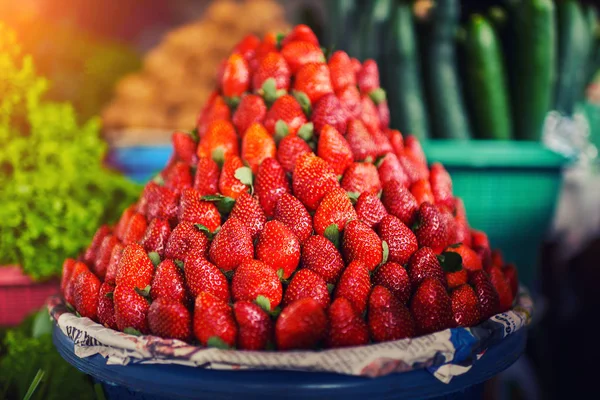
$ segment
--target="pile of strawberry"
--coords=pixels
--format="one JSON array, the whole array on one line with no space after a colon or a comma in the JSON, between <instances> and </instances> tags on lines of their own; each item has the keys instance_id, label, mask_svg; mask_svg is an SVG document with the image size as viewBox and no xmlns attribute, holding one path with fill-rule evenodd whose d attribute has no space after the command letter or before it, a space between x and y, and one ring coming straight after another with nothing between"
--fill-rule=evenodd
<instances>
[{"instance_id":1,"label":"pile of strawberry","mask_svg":"<svg viewBox=\"0 0 600 400\"><path fill-rule=\"evenodd\" d=\"M83 317L88 317L112 329L179 339L205 346L233 347L248 350L333 348L408 338L458 326L471 326L511 307L518 288L515 266L505 265L498 251L492 253L485 233L470 229L461 200L453 196L450 176L440 163L429 168L418 140L389 128L389 112L374 61L361 63L339 50L327 58L309 27L299 26L286 36L246 37L219 69L219 86L199 116L197 127L192 133L173 133L174 155L163 171L144 188L139 201L126 210L115 227L102 226L81 258L64 262L62 289L66 301Z\"/></svg>"}]
</instances>

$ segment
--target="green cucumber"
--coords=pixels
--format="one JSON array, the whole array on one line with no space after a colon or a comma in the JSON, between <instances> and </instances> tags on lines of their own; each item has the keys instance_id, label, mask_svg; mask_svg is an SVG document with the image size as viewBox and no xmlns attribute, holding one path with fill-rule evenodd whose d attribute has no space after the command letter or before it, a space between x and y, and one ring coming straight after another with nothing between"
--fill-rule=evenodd
<instances>
[{"instance_id":1,"label":"green cucumber","mask_svg":"<svg viewBox=\"0 0 600 400\"><path fill-rule=\"evenodd\" d=\"M419 64L419 55L411 5L409 1L398 1L392 12L389 34L386 41L387 69L386 89L388 104L391 111L392 126L405 134L412 134L422 140L429 136L429 125L423 93L421 74Z\"/></svg>"},{"instance_id":2,"label":"green cucumber","mask_svg":"<svg viewBox=\"0 0 600 400\"><path fill-rule=\"evenodd\" d=\"M438 0L430 11L427 26L426 41L424 47L426 62L424 66L424 79L425 83L433 135L438 138L467 139L471 137L470 128L463 98L462 90L457 68L456 43L456 33L458 26L460 7L459 0Z\"/></svg>"},{"instance_id":3,"label":"green cucumber","mask_svg":"<svg viewBox=\"0 0 600 400\"><path fill-rule=\"evenodd\" d=\"M356 35L349 34L358 21L358 5L356 0L329 0L326 2L329 25L328 32L328 45L337 49L350 50L353 46L353 41L358 42Z\"/></svg>"},{"instance_id":4,"label":"green cucumber","mask_svg":"<svg viewBox=\"0 0 600 400\"><path fill-rule=\"evenodd\" d=\"M589 84L591 81L598 68L599 44L600 40L599 35L600 31L598 23L598 12L594 6L588 5L584 10L586 17L590 38L590 50L586 70L585 85Z\"/></svg>"},{"instance_id":5,"label":"green cucumber","mask_svg":"<svg viewBox=\"0 0 600 400\"><path fill-rule=\"evenodd\" d=\"M369 59L377 60L380 67L383 65L379 62L384 54L383 43L392 6L394 0L371 0L361 17L359 30L360 40L360 56L362 60Z\"/></svg>"},{"instance_id":6,"label":"green cucumber","mask_svg":"<svg viewBox=\"0 0 600 400\"><path fill-rule=\"evenodd\" d=\"M554 108L562 113L569 115L573 113L576 102L582 98L586 77L586 68L588 61L590 49L590 37L589 26L581 6L575 0L566 0L557 3L558 52L557 75Z\"/></svg>"},{"instance_id":7,"label":"green cucumber","mask_svg":"<svg viewBox=\"0 0 600 400\"><path fill-rule=\"evenodd\" d=\"M510 140L512 125L509 100L507 89L506 77L500 44L496 33L487 19L480 15L473 14L467 26L467 35L465 45L466 67L466 85L471 111L472 109L471 119L476 137L484 139Z\"/></svg>"},{"instance_id":8,"label":"green cucumber","mask_svg":"<svg viewBox=\"0 0 600 400\"><path fill-rule=\"evenodd\" d=\"M551 108L554 89L556 62L556 41L555 8L552 0L522 0L516 7L516 18L514 27L516 31L516 49L514 83L512 90L513 98L513 119L515 123L515 133L517 138L523 140L540 140L546 115Z\"/></svg>"}]
</instances>

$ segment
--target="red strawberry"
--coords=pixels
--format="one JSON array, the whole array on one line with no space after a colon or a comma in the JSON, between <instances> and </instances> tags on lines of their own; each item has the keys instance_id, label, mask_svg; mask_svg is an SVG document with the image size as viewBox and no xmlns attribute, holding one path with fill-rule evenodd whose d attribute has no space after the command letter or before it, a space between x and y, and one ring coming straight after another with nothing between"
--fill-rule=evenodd
<instances>
[{"instance_id":1,"label":"red strawberry","mask_svg":"<svg viewBox=\"0 0 600 400\"><path fill-rule=\"evenodd\" d=\"M97 320L98 296L101 284L100 280L89 270L85 270L75 277L73 281L74 307L82 317L87 317L93 320Z\"/></svg>"},{"instance_id":2,"label":"red strawberry","mask_svg":"<svg viewBox=\"0 0 600 400\"><path fill-rule=\"evenodd\" d=\"M279 200L276 205L274 213L274 219L286 224L289 229L296 235L301 245L312 233L313 229L312 218L302 203L295 197L288 193L284 193Z\"/></svg>"},{"instance_id":3,"label":"red strawberry","mask_svg":"<svg viewBox=\"0 0 600 400\"><path fill-rule=\"evenodd\" d=\"M250 84L250 74L248 64L242 55L233 52L226 61L224 66L220 74L220 85L224 96L229 97L236 97L240 96L245 92L249 90Z\"/></svg>"},{"instance_id":4,"label":"red strawberry","mask_svg":"<svg viewBox=\"0 0 600 400\"><path fill-rule=\"evenodd\" d=\"M190 294L194 297L198 296L202 292L207 292L224 301L228 302L230 297L228 282L224 274L214 265L209 262L201 251L194 249L186 257L184 269L185 275L185 280Z\"/></svg>"},{"instance_id":5,"label":"red strawberry","mask_svg":"<svg viewBox=\"0 0 600 400\"><path fill-rule=\"evenodd\" d=\"M150 305L147 316L149 328L151 333L160 337L165 338L176 339L184 341L189 341L192 335L191 322L191 316L187 308L181 303L172 299L166 298L159 298Z\"/></svg>"},{"instance_id":6,"label":"red strawberry","mask_svg":"<svg viewBox=\"0 0 600 400\"><path fill-rule=\"evenodd\" d=\"M352 68L356 76L360 72L362 68L362 66L361 62L357 59L353 57L351 57L351 60Z\"/></svg>"},{"instance_id":7,"label":"red strawberry","mask_svg":"<svg viewBox=\"0 0 600 400\"><path fill-rule=\"evenodd\" d=\"M410 281L407 271L402 265L392 262L388 262L377 269L373 277L373 284L382 286L386 288L403 304L407 304L412 292Z\"/></svg>"},{"instance_id":8,"label":"red strawberry","mask_svg":"<svg viewBox=\"0 0 600 400\"><path fill-rule=\"evenodd\" d=\"M445 251L448 252L453 252L459 254L462 258L462 264L464 268L470 271L473 271L482 269L482 265L481 260L475 251L468 247L462 244L459 244L448 247Z\"/></svg>"},{"instance_id":9,"label":"red strawberry","mask_svg":"<svg viewBox=\"0 0 600 400\"><path fill-rule=\"evenodd\" d=\"M124 249L124 245L119 242L113 248L111 252L109 264L108 264L105 277L105 282L109 282L114 283L116 279L117 268Z\"/></svg>"},{"instance_id":10,"label":"red strawberry","mask_svg":"<svg viewBox=\"0 0 600 400\"><path fill-rule=\"evenodd\" d=\"M399 182L393 180L383 185L382 202L388 213L397 217L406 225L411 226L417 214L418 206L417 202L413 195Z\"/></svg>"},{"instance_id":11,"label":"red strawberry","mask_svg":"<svg viewBox=\"0 0 600 400\"><path fill-rule=\"evenodd\" d=\"M77 261L71 258L67 258L63 263L60 290L64 297L65 295L65 291L67 286L70 281L75 265Z\"/></svg>"},{"instance_id":12,"label":"red strawberry","mask_svg":"<svg viewBox=\"0 0 600 400\"><path fill-rule=\"evenodd\" d=\"M314 229L317 234L322 235L325 233L326 228L332 224L336 224L339 231L343 230L347 222L357 218L357 215L345 190L340 188L336 188L326 194L316 210L314 217Z\"/></svg>"},{"instance_id":13,"label":"red strawberry","mask_svg":"<svg viewBox=\"0 0 600 400\"><path fill-rule=\"evenodd\" d=\"M514 264L509 264L503 267L503 273L511 288L511 291L513 298L517 296L518 292L519 285L518 280L518 273L516 268Z\"/></svg>"},{"instance_id":14,"label":"red strawberry","mask_svg":"<svg viewBox=\"0 0 600 400\"><path fill-rule=\"evenodd\" d=\"M332 242L322 236L310 236L303 244L301 257L303 267L312 271L318 274L328 283L334 284L338 279L344 268L344 262L338 250Z\"/></svg>"},{"instance_id":15,"label":"red strawberry","mask_svg":"<svg viewBox=\"0 0 600 400\"><path fill-rule=\"evenodd\" d=\"M256 304L246 301L238 301L233 306L234 315L238 326L237 347L242 350L265 350L268 344L273 342L273 324L269 315L261 308Z\"/></svg>"},{"instance_id":16,"label":"red strawberry","mask_svg":"<svg viewBox=\"0 0 600 400\"><path fill-rule=\"evenodd\" d=\"M401 133L397 130L393 129L387 129L385 131L388 138L392 147L393 151L396 156L399 156L404 153L404 140Z\"/></svg>"},{"instance_id":17,"label":"red strawberry","mask_svg":"<svg viewBox=\"0 0 600 400\"><path fill-rule=\"evenodd\" d=\"M282 303L284 307L291 304L296 301L305 298L313 298L320 304L323 309L327 309L330 303L330 297L326 282L320 275L308 269L300 269L292 278L285 292Z\"/></svg>"},{"instance_id":18,"label":"red strawberry","mask_svg":"<svg viewBox=\"0 0 600 400\"><path fill-rule=\"evenodd\" d=\"M368 59L363 62L362 67L357 76L358 85L362 93L368 93L375 89L380 88L380 83L379 72L377 64L374 60Z\"/></svg>"},{"instance_id":19,"label":"red strawberry","mask_svg":"<svg viewBox=\"0 0 600 400\"><path fill-rule=\"evenodd\" d=\"M104 279L109 263L110 263L112 250L119 241L116 237L109 233L103 240L99 248L95 262L94 266L92 269L95 274L101 279Z\"/></svg>"},{"instance_id":20,"label":"red strawberry","mask_svg":"<svg viewBox=\"0 0 600 400\"><path fill-rule=\"evenodd\" d=\"M255 52L255 57L253 61L261 61L263 57L264 57L271 52L278 52L277 45L278 40L277 35L273 32L268 32L264 37L261 43L256 47ZM253 69L256 70L256 63L251 63L251 65L254 65Z\"/></svg>"},{"instance_id":21,"label":"red strawberry","mask_svg":"<svg viewBox=\"0 0 600 400\"><path fill-rule=\"evenodd\" d=\"M425 202L434 203L434 199L431 187L429 181L425 179L421 179L411 184L410 190L419 205Z\"/></svg>"},{"instance_id":22,"label":"red strawberry","mask_svg":"<svg viewBox=\"0 0 600 400\"><path fill-rule=\"evenodd\" d=\"M216 338L233 348L236 344L237 326L233 314L232 309L227 303L206 292L202 292L198 296L195 301L194 315L193 320L193 332L195 337L203 346L207 346L212 338Z\"/></svg>"},{"instance_id":23,"label":"red strawberry","mask_svg":"<svg viewBox=\"0 0 600 400\"><path fill-rule=\"evenodd\" d=\"M445 288L440 281L434 278L426 278L418 287L413 297L410 305L410 309L414 318L417 332L422 335L446 329L453 325L453 317L451 300L447 293Z\"/></svg>"},{"instance_id":24,"label":"red strawberry","mask_svg":"<svg viewBox=\"0 0 600 400\"><path fill-rule=\"evenodd\" d=\"M284 193L290 193L291 189L285 171L275 158L267 158L259 166L254 185L255 193L264 212L268 217L272 217L274 212L275 207L278 201Z\"/></svg>"},{"instance_id":25,"label":"red strawberry","mask_svg":"<svg viewBox=\"0 0 600 400\"><path fill-rule=\"evenodd\" d=\"M274 140L260 123L254 123L247 130L242 140L242 158L252 170L252 172L256 174L259 166L265 159L275 157L276 153L276 146Z\"/></svg>"},{"instance_id":26,"label":"red strawberry","mask_svg":"<svg viewBox=\"0 0 600 400\"><path fill-rule=\"evenodd\" d=\"M294 27L290 33L286 35L281 44L284 46L293 41L300 41L309 42L314 44L319 45L318 39L309 26L303 24L299 24Z\"/></svg>"},{"instance_id":27,"label":"red strawberry","mask_svg":"<svg viewBox=\"0 0 600 400\"><path fill-rule=\"evenodd\" d=\"M97 314L98 322L108 328L113 329L117 329L114 308L114 303L113 299L115 287L114 283L104 282L100 287L98 294L98 303Z\"/></svg>"},{"instance_id":28,"label":"red strawberry","mask_svg":"<svg viewBox=\"0 0 600 400\"><path fill-rule=\"evenodd\" d=\"M354 261L349 264L343 272L336 287L334 298L335 299L342 297L348 299L358 314L363 314L366 310L369 294L371 290L371 284L369 270L362 262Z\"/></svg>"},{"instance_id":29,"label":"red strawberry","mask_svg":"<svg viewBox=\"0 0 600 400\"><path fill-rule=\"evenodd\" d=\"M349 119L360 119L362 112L362 105L360 93L356 86L351 85L344 88L336 91L336 95L338 98L342 107L345 111Z\"/></svg>"},{"instance_id":30,"label":"red strawberry","mask_svg":"<svg viewBox=\"0 0 600 400\"><path fill-rule=\"evenodd\" d=\"M452 190L452 182L450 176L444 167L439 163L433 163L430 170L430 175L429 179L431 184L432 192L435 199L435 204L441 205L445 205L450 208L452 208L454 204Z\"/></svg>"},{"instance_id":31,"label":"red strawberry","mask_svg":"<svg viewBox=\"0 0 600 400\"><path fill-rule=\"evenodd\" d=\"M379 114L375 104L368 95L363 95L361 98L361 107L362 111L361 114L360 119L369 132L374 132L380 129L381 123L379 119Z\"/></svg>"},{"instance_id":32,"label":"red strawberry","mask_svg":"<svg viewBox=\"0 0 600 400\"><path fill-rule=\"evenodd\" d=\"M393 151L392 145L387 137L380 129L371 132L371 136L375 144L376 150L376 156L379 157L384 155Z\"/></svg>"},{"instance_id":33,"label":"red strawberry","mask_svg":"<svg viewBox=\"0 0 600 400\"><path fill-rule=\"evenodd\" d=\"M117 285L113 294L115 317L116 323L118 330L123 331L128 328L134 329L144 334L149 332L147 321L147 315L149 307L149 301L138 293L137 293L134 287L126 285Z\"/></svg>"},{"instance_id":34,"label":"red strawberry","mask_svg":"<svg viewBox=\"0 0 600 400\"><path fill-rule=\"evenodd\" d=\"M325 338L327 327L327 317L323 309L316 300L309 298L304 298L291 304L284 309L277 320L275 328L275 336L278 350L309 349L315 348L321 340Z\"/></svg>"},{"instance_id":35,"label":"red strawberry","mask_svg":"<svg viewBox=\"0 0 600 400\"><path fill-rule=\"evenodd\" d=\"M118 239L122 241L128 224L131 217L136 211L137 206L134 204L125 209L115 227L114 232ZM142 202L144 193L146 192L146 188L145 188L141 198L140 203ZM152 184L157 185L153 182L150 182L146 187L150 186ZM85 255L84 258L85 261Z\"/></svg>"},{"instance_id":36,"label":"red strawberry","mask_svg":"<svg viewBox=\"0 0 600 400\"><path fill-rule=\"evenodd\" d=\"M330 70L332 86L336 92L345 88L348 86L356 86L356 76L353 70L350 58L346 52L342 51L336 51L331 56L328 62L328 65Z\"/></svg>"},{"instance_id":37,"label":"red strawberry","mask_svg":"<svg viewBox=\"0 0 600 400\"><path fill-rule=\"evenodd\" d=\"M141 245L135 243L126 246L117 267L116 286L126 286L142 290L149 286L152 280L154 272L154 266L146 252Z\"/></svg>"},{"instance_id":38,"label":"red strawberry","mask_svg":"<svg viewBox=\"0 0 600 400\"><path fill-rule=\"evenodd\" d=\"M360 120L354 119L350 119L348 122L346 135L345 137L353 153L355 161L362 161L368 159L374 160L377 152L375 144L365 126Z\"/></svg>"},{"instance_id":39,"label":"red strawberry","mask_svg":"<svg viewBox=\"0 0 600 400\"><path fill-rule=\"evenodd\" d=\"M499 305L498 312L504 312L512 308L513 297L510 285L508 281L506 280L502 271L499 267L493 267L490 269L489 274L490 280L495 289L498 294L499 300Z\"/></svg>"},{"instance_id":40,"label":"red strawberry","mask_svg":"<svg viewBox=\"0 0 600 400\"><path fill-rule=\"evenodd\" d=\"M383 99L385 100L380 101L376 104L378 115L380 123L380 129L384 130L388 128L390 123L390 112L387 100Z\"/></svg>"},{"instance_id":41,"label":"red strawberry","mask_svg":"<svg viewBox=\"0 0 600 400\"><path fill-rule=\"evenodd\" d=\"M225 159L219 181L219 191L224 195L235 199L248 190L248 186L243 183L237 178L235 176L236 171L240 168L244 167L242 160L236 156L232 156Z\"/></svg>"},{"instance_id":42,"label":"red strawberry","mask_svg":"<svg viewBox=\"0 0 600 400\"><path fill-rule=\"evenodd\" d=\"M337 130L337 131L345 134L348 116L337 97L334 93L329 93L322 96L314 105L311 116L311 120L313 123L315 132L318 136L325 126L329 125Z\"/></svg>"},{"instance_id":43,"label":"red strawberry","mask_svg":"<svg viewBox=\"0 0 600 400\"><path fill-rule=\"evenodd\" d=\"M247 260L240 265L235 272L231 284L231 290L234 301L255 301L260 295L269 300L270 306L272 309L279 305L282 299L282 285L274 269L262 262L257 260Z\"/></svg>"},{"instance_id":44,"label":"red strawberry","mask_svg":"<svg viewBox=\"0 0 600 400\"><path fill-rule=\"evenodd\" d=\"M147 228L147 222L145 218L142 214L136 213L130 219L124 234L123 239L123 243L126 245L131 243L135 243L140 241L143 237Z\"/></svg>"},{"instance_id":45,"label":"red strawberry","mask_svg":"<svg viewBox=\"0 0 600 400\"><path fill-rule=\"evenodd\" d=\"M445 246L448 240L448 234L442 214L437 207L430 203L426 202L420 205L417 214L415 224L416 224L413 228L420 246L425 246L430 247L435 250L437 250L441 247Z\"/></svg>"},{"instance_id":46,"label":"red strawberry","mask_svg":"<svg viewBox=\"0 0 600 400\"><path fill-rule=\"evenodd\" d=\"M466 209L463 200L459 197L454 197L454 213L456 218L461 219L467 220Z\"/></svg>"},{"instance_id":47,"label":"red strawberry","mask_svg":"<svg viewBox=\"0 0 600 400\"><path fill-rule=\"evenodd\" d=\"M257 95L247 94L241 98L241 100L233 116L232 121L236 129L239 137L243 138L246 131L253 123L262 123L267 113L267 108L263 100L263 98Z\"/></svg>"},{"instance_id":48,"label":"red strawberry","mask_svg":"<svg viewBox=\"0 0 600 400\"><path fill-rule=\"evenodd\" d=\"M295 136L302 125L308 122L301 106L293 96L289 95L283 95L276 100L268 111L264 121L264 127L272 136L275 135L275 126L280 119L282 121L288 126L289 136Z\"/></svg>"},{"instance_id":49,"label":"red strawberry","mask_svg":"<svg viewBox=\"0 0 600 400\"><path fill-rule=\"evenodd\" d=\"M391 152L386 154L379 165L378 170L379 177L382 184L383 185L390 181L394 180L398 182L404 186L408 186L409 178L406 174L396 155Z\"/></svg>"},{"instance_id":50,"label":"red strawberry","mask_svg":"<svg viewBox=\"0 0 600 400\"><path fill-rule=\"evenodd\" d=\"M189 164L179 161L177 161L172 165L164 169L161 175L164 181L164 186L169 189L170 189L176 193L179 193L185 189L192 187L193 181Z\"/></svg>"},{"instance_id":51,"label":"red strawberry","mask_svg":"<svg viewBox=\"0 0 600 400\"><path fill-rule=\"evenodd\" d=\"M221 224L221 216L215 204L211 202L201 200L202 195L194 189L185 189L182 193L181 200L178 212L178 218L180 222L189 222L195 224L200 224L205 226L212 232L216 230Z\"/></svg>"},{"instance_id":52,"label":"red strawberry","mask_svg":"<svg viewBox=\"0 0 600 400\"><path fill-rule=\"evenodd\" d=\"M143 237L140 242L146 252L156 252L162 257L167 244L168 239L171 234L171 229L169 223L165 220L157 218L151 220ZM108 260L110 263L110 254Z\"/></svg>"},{"instance_id":53,"label":"red strawberry","mask_svg":"<svg viewBox=\"0 0 600 400\"><path fill-rule=\"evenodd\" d=\"M396 217L392 215L386 215L381 221L378 227L379 238L387 243L389 251L388 260L402 265L406 264L418 249L417 239L411 230Z\"/></svg>"},{"instance_id":54,"label":"red strawberry","mask_svg":"<svg viewBox=\"0 0 600 400\"><path fill-rule=\"evenodd\" d=\"M466 219L456 217L454 220L455 229L455 234L454 243L462 243L468 247L472 247L471 232L469 225ZM478 254L482 260L481 255Z\"/></svg>"},{"instance_id":55,"label":"red strawberry","mask_svg":"<svg viewBox=\"0 0 600 400\"><path fill-rule=\"evenodd\" d=\"M423 179L429 179L429 170L427 166L427 160L420 143L416 137L410 135L406 137L404 145L404 154L412 161L419 172Z\"/></svg>"},{"instance_id":56,"label":"red strawberry","mask_svg":"<svg viewBox=\"0 0 600 400\"><path fill-rule=\"evenodd\" d=\"M482 320L486 320L498 312L500 307L499 296L494 286L491 282L486 272L482 270L477 270L470 273L469 282L475 292L479 301Z\"/></svg>"},{"instance_id":57,"label":"red strawberry","mask_svg":"<svg viewBox=\"0 0 600 400\"><path fill-rule=\"evenodd\" d=\"M275 81L275 85L276 89L288 89L290 85L290 78L291 74L288 64L282 55L274 51L271 51L261 58L256 69L255 70L253 76L253 87L255 92L259 92L266 80L273 78Z\"/></svg>"},{"instance_id":58,"label":"red strawberry","mask_svg":"<svg viewBox=\"0 0 600 400\"><path fill-rule=\"evenodd\" d=\"M313 152L305 141L299 137L290 135L285 137L279 142L279 146L277 152L277 159L286 172L293 173L297 159L303 154L308 154Z\"/></svg>"},{"instance_id":59,"label":"red strawberry","mask_svg":"<svg viewBox=\"0 0 600 400\"><path fill-rule=\"evenodd\" d=\"M471 240L472 248L479 256L482 261L482 266L486 269L490 267L492 263L492 258L489 240L487 235L483 232L472 229L471 231Z\"/></svg>"},{"instance_id":60,"label":"red strawberry","mask_svg":"<svg viewBox=\"0 0 600 400\"><path fill-rule=\"evenodd\" d=\"M243 193L236 201L234 206L230 214L230 216L238 219L245 225L253 239L262 230L266 222L266 217L262 209L259 204L258 199L247 193Z\"/></svg>"},{"instance_id":61,"label":"red strawberry","mask_svg":"<svg viewBox=\"0 0 600 400\"><path fill-rule=\"evenodd\" d=\"M74 284L78 276L84 272L90 270L84 263L77 261L73 266L72 272L66 284L64 292L64 297L67 302L75 307L75 286Z\"/></svg>"},{"instance_id":62,"label":"red strawberry","mask_svg":"<svg viewBox=\"0 0 600 400\"><path fill-rule=\"evenodd\" d=\"M313 154L305 154L298 157L292 178L293 190L294 195L310 210L315 210L323 197L331 190L339 186L337 176L331 167L327 162Z\"/></svg>"},{"instance_id":63,"label":"red strawberry","mask_svg":"<svg viewBox=\"0 0 600 400\"><path fill-rule=\"evenodd\" d=\"M209 257L211 262L221 269L225 271L235 270L242 262L252 259L254 252L251 233L241 221L234 217L230 217L223 225L212 241L209 251Z\"/></svg>"},{"instance_id":64,"label":"red strawberry","mask_svg":"<svg viewBox=\"0 0 600 400\"><path fill-rule=\"evenodd\" d=\"M211 158L216 161L219 160L227 160L230 156L239 156L239 148L237 135L234 126L228 120L217 120L208 125L205 135L200 141L197 151L198 157L206 157Z\"/></svg>"},{"instance_id":65,"label":"red strawberry","mask_svg":"<svg viewBox=\"0 0 600 400\"><path fill-rule=\"evenodd\" d=\"M256 35L252 34L247 34L235 47L233 52L238 53L242 55L246 61L250 61L254 57L256 49L260 43L260 39Z\"/></svg>"},{"instance_id":66,"label":"red strawberry","mask_svg":"<svg viewBox=\"0 0 600 400\"><path fill-rule=\"evenodd\" d=\"M176 159L184 162L191 165L196 163L197 161L196 153L197 143L190 134L185 132L179 131L175 131L172 135L173 150L175 155Z\"/></svg>"},{"instance_id":67,"label":"red strawberry","mask_svg":"<svg viewBox=\"0 0 600 400\"><path fill-rule=\"evenodd\" d=\"M347 299L343 297L339 297L333 301L327 312L329 321L329 328L326 337L326 347L331 348L348 347L359 346L367 344L369 340L369 335L368 328L365 322L357 313Z\"/></svg>"},{"instance_id":68,"label":"red strawberry","mask_svg":"<svg viewBox=\"0 0 600 400\"><path fill-rule=\"evenodd\" d=\"M156 269L151 285L150 295L153 300L160 298L169 298L181 303L187 303L188 300L186 291L183 272L171 259L166 259L159 263Z\"/></svg>"},{"instance_id":69,"label":"red strawberry","mask_svg":"<svg viewBox=\"0 0 600 400\"><path fill-rule=\"evenodd\" d=\"M491 251L491 262L493 266L503 267L505 264L502 253L499 249L494 249L496 250Z\"/></svg>"},{"instance_id":70,"label":"red strawberry","mask_svg":"<svg viewBox=\"0 0 600 400\"><path fill-rule=\"evenodd\" d=\"M343 189L349 192L360 193L366 193L377 194L381 189L381 184L377 169L374 164L366 163L357 163L355 162L347 168L341 181L341 185Z\"/></svg>"},{"instance_id":71,"label":"red strawberry","mask_svg":"<svg viewBox=\"0 0 600 400\"><path fill-rule=\"evenodd\" d=\"M454 290L451 295L453 317L455 325L461 327L469 327L477 325L480 322L481 316L478 299L474 291L469 285L462 285Z\"/></svg>"},{"instance_id":72,"label":"red strawberry","mask_svg":"<svg viewBox=\"0 0 600 400\"><path fill-rule=\"evenodd\" d=\"M342 253L346 262L359 261L365 265L371 272L374 268L381 263L383 253L381 240L377 235L368 225L358 220L354 220L347 223L343 235Z\"/></svg>"},{"instance_id":73,"label":"red strawberry","mask_svg":"<svg viewBox=\"0 0 600 400\"><path fill-rule=\"evenodd\" d=\"M403 304L386 288L382 286L375 286L372 291L369 298L368 326L371 337L375 342L380 342L403 339L415 336L415 324L408 308Z\"/></svg>"},{"instance_id":74,"label":"red strawberry","mask_svg":"<svg viewBox=\"0 0 600 400\"><path fill-rule=\"evenodd\" d=\"M329 70L325 63L312 62L302 66L297 72L294 83L294 90L305 93L308 97L312 104L315 104L320 98L329 93L333 93L330 77Z\"/></svg>"},{"instance_id":75,"label":"red strawberry","mask_svg":"<svg viewBox=\"0 0 600 400\"><path fill-rule=\"evenodd\" d=\"M337 175L342 175L345 170L353 161L353 154L348 143L338 131L337 129L329 125L325 125L321 131L317 147L317 155L329 163Z\"/></svg>"},{"instance_id":76,"label":"red strawberry","mask_svg":"<svg viewBox=\"0 0 600 400\"><path fill-rule=\"evenodd\" d=\"M291 41L282 47L281 53L290 67L291 72L294 74L299 73L302 67L310 63L323 63L325 59L323 52L318 44L302 41Z\"/></svg>"},{"instance_id":77,"label":"red strawberry","mask_svg":"<svg viewBox=\"0 0 600 400\"><path fill-rule=\"evenodd\" d=\"M166 220L172 224L176 224L177 218L177 213L179 205L179 195L173 191L163 186L160 186L154 182L150 182L146 186L142 194L139 204L139 212L146 215L147 219L150 220L157 218L161 218Z\"/></svg>"},{"instance_id":78,"label":"red strawberry","mask_svg":"<svg viewBox=\"0 0 600 400\"><path fill-rule=\"evenodd\" d=\"M257 259L265 263L285 279L288 279L298 266L300 258L300 243L296 235L283 223L277 220L273 220L266 223L261 233L259 234L255 249Z\"/></svg>"},{"instance_id":79,"label":"red strawberry","mask_svg":"<svg viewBox=\"0 0 600 400\"><path fill-rule=\"evenodd\" d=\"M388 215L384 206L380 199L375 195L368 193L362 193L359 197L355 205L355 209L357 213L358 219L364 222L372 228L375 228L386 215Z\"/></svg>"},{"instance_id":80,"label":"red strawberry","mask_svg":"<svg viewBox=\"0 0 600 400\"><path fill-rule=\"evenodd\" d=\"M459 227L457 222L453 215L451 210L444 206L438 206L442 219L442 224L445 228L446 232L446 246L453 245L461 242L458 238L458 234L463 232L459 232Z\"/></svg>"},{"instance_id":81,"label":"red strawberry","mask_svg":"<svg viewBox=\"0 0 600 400\"><path fill-rule=\"evenodd\" d=\"M397 157L404 170L408 179L408 187L414 183L419 180L424 179L428 179L429 173L427 169L424 175L415 162L410 159L406 154L402 154Z\"/></svg>"},{"instance_id":82,"label":"red strawberry","mask_svg":"<svg viewBox=\"0 0 600 400\"><path fill-rule=\"evenodd\" d=\"M457 271L452 272L448 271L445 271L446 281L447 285L449 289L453 289L463 285L468 282L468 270L462 268Z\"/></svg>"},{"instance_id":83,"label":"red strawberry","mask_svg":"<svg viewBox=\"0 0 600 400\"><path fill-rule=\"evenodd\" d=\"M175 260L184 260L188 252L194 248L199 248L206 252L208 248L209 242L207 236L196 227L193 223L187 222L182 222L173 230L168 240L164 253L164 257Z\"/></svg>"},{"instance_id":84,"label":"red strawberry","mask_svg":"<svg viewBox=\"0 0 600 400\"><path fill-rule=\"evenodd\" d=\"M96 259L98 251L105 237L110 234L111 230L107 225L102 225L95 233L91 243L86 250L84 254L83 260L85 264L89 266L93 266ZM124 217L129 219L133 213L130 213L126 210L124 214L129 213L126 217L125 214L122 218ZM123 231L124 233L127 227L123 227Z\"/></svg>"},{"instance_id":85,"label":"red strawberry","mask_svg":"<svg viewBox=\"0 0 600 400\"><path fill-rule=\"evenodd\" d=\"M211 97L198 117L197 122L197 126L199 137L203 138L206 134L209 128L213 122L222 120L223 122L231 119L231 112L229 107L222 97L215 92Z\"/></svg>"},{"instance_id":86,"label":"red strawberry","mask_svg":"<svg viewBox=\"0 0 600 400\"><path fill-rule=\"evenodd\" d=\"M422 247L416 252L412 256L407 269L413 289L418 287L426 278L433 278L438 280L445 285L446 281L445 276L438 259L432 249L428 247Z\"/></svg>"}]
</instances>

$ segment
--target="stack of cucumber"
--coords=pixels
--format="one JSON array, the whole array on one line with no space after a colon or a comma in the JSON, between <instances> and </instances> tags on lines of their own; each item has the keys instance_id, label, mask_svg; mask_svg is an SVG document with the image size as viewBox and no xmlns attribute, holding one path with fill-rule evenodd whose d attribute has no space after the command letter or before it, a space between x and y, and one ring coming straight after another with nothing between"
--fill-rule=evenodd
<instances>
[{"instance_id":1,"label":"stack of cucumber","mask_svg":"<svg viewBox=\"0 0 600 400\"><path fill-rule=\"evenodd\" d=\"M586 86L600 66L600 41L598 37L598 15L593 5L576 0L495 0L491 1L429 0L328 0L328 45L344 50L362 60L372 58L378 62L382 81L386 87L393 125L402 131L424 138L523 140L539 140L547 113L553 109L567 116L573 115L575 105L583 100Z\"/></svg>"}]
</instances>

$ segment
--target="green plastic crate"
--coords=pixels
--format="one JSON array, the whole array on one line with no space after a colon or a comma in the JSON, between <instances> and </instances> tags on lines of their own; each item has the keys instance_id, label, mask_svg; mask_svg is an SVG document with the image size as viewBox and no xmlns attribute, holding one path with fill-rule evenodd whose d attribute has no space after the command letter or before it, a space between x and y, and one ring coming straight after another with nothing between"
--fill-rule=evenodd
<instances>
[{"instance_id":1,"label":"green plastic crate","mask_svg":"<svg viewBox=\"0 0 600 400\"><path fill-rule=\"evenodd\" d=\"M567 159L545 148L538 142L496 141L474 141L433 140L422 143L429 162L441 162L451 174L455 194L464 200L470 225L487 233L492 247L501 249L507 262L515 262L519 270L521 280L530 287L535 283L540 246L552 220L562 180L562 167L566 164Z\"/></svg>"}]
</instances>

